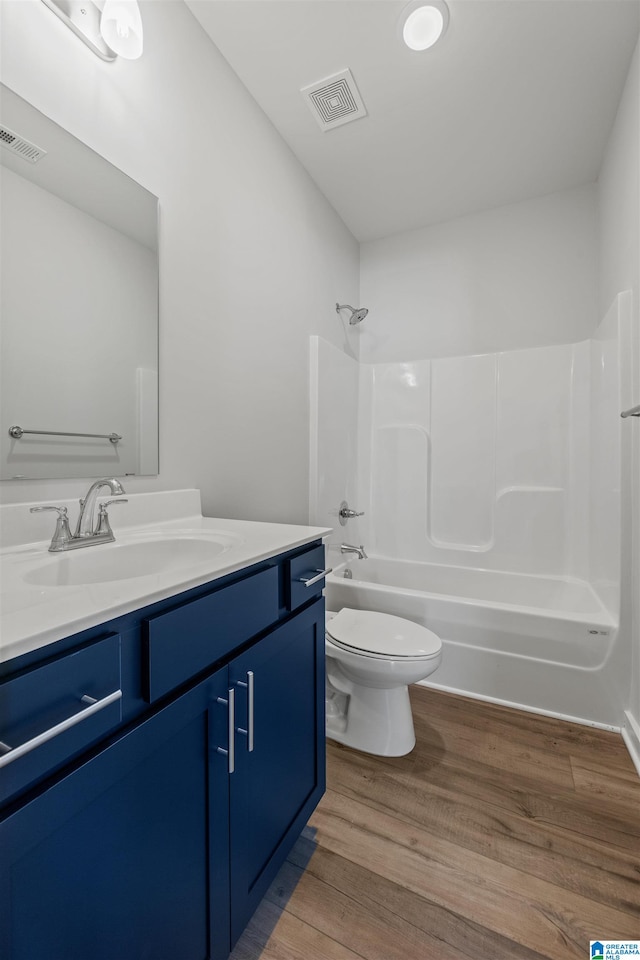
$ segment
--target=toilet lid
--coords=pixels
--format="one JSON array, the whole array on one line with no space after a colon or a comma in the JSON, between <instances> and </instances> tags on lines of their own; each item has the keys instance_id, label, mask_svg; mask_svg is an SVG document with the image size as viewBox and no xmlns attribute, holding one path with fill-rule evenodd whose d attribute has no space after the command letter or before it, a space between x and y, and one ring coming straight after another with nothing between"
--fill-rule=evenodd
<instances>
[{"instance_id":1,"label":"toilet lid","mask_svg":"<svg viewBox=\"0 0 640 960\"><path fill-rule=\"evenodd\" d=\"M344 649L356 651L369 655L391 658L429 659L438 655L441 650L441 639L427 628L406 619L382 613L344 608L327 622L326 631L331 641Z\"/></svg>"}]
</instances>

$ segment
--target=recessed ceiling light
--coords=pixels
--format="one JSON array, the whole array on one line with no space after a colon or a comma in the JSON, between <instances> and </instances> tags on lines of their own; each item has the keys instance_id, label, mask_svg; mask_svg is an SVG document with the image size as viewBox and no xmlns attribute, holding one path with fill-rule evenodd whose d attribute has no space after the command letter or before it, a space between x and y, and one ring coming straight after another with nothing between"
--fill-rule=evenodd
<instances>
[{"instance_id":1,"label":"recessed ceiling light","mask_svg":"<svg viewBox=\"0 0 640 960\"><path fill-rule=\"evenodd\" d=\"M407 46L413 51L423 51L433 46L446 30L449 19L449 11L443 0L415 0L404 9L401 19L402 38Z\"/></svg>"}]
</instances>

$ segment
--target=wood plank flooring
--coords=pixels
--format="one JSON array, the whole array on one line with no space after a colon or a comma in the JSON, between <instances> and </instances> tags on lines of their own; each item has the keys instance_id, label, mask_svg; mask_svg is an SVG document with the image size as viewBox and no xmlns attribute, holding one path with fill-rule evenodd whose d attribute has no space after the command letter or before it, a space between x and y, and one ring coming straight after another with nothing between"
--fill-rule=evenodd
<instances>
[{"instance_id":1,"label":"wood plank flooring","mask_svg":"<svg viewBox=\"0 0 640 960\"><path fill-rule=\"evenodd\" d=\"M640 939L640 780L619 735L415 686L411 690L417 745L405 758L375 758L328 741L327 793L232 954L232 960L469 960L587 960L590 939Z\"/></svg>"}]
</instances>

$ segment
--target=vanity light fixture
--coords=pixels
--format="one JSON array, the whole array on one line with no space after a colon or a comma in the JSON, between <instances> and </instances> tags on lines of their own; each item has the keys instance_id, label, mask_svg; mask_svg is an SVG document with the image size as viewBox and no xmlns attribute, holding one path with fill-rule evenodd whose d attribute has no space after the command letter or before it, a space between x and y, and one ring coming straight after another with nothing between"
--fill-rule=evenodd
<instances>
[{"instance_id":1,"label":"vanity light fixture","mask_svg":"<svg viewBox=\"0 0 640 960\"><path fill-rule=\"evenodd\" d=\"M401 35L405 44L413 51L423 51L434 45L443 35L447 28L449 20L449 13L448 8L444 0L415 0L403 9L400 20Z\"/></svg>"},{"instance_id":2,"label":"vanity light fixture","mask_svg":"<svg viewBox=\"0 0 640 960\"><path fill-rule=\"evenodd\" d=\"M100 28L102 36L108 45L117 55L130 60L138 59L142 55L143 49L143 34L141 16L137 0L105 0L101 18Z\"/></svg>"},{"instance_id":3,"label":"vanity light fixture","mask_svg":"<svg viewBox=\"0 0 640 960\"><path fill-rule=\"evenodd\" d=\"M136 0L106 0L102 3L89 0L42 0L97 56L106 61L113 61L119 56L126 59L137 59L143 54L143 32L140 11Z\"/></svg>"}]
</instances>

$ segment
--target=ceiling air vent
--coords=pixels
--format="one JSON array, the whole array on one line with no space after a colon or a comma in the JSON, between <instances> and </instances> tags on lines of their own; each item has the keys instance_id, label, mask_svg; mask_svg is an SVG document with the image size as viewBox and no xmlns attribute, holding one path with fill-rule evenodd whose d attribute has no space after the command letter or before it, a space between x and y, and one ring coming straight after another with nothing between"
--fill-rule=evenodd
<instances>
[{"instance_id":1,"label":"ceiling air vent","mask_svg":"<svg viewBox=\"0 0 640 960\"><path fill-rule=\"evenodd\" d=\"M301 92L320 127L324 130L329 130L365 116L367 112L359 93L352 75L348 68L338 73L317 82L301 88Z\"/></svg>"},{"instance_id":2,"label":"ceiling air vent","mask_svg":"<svg viewBox=\"0 0 640 960\"><path fill-rule=\"evenodd\" d=\"M36 163L48 152L23 138L3 125L0 125L0 144L9 149L31 163Z\"/></svg>"}]
</instances>

